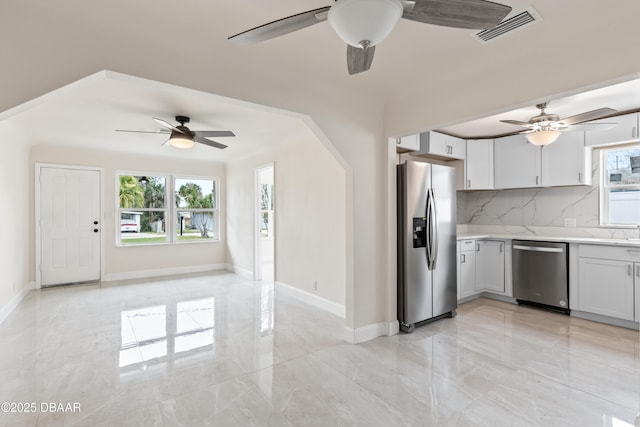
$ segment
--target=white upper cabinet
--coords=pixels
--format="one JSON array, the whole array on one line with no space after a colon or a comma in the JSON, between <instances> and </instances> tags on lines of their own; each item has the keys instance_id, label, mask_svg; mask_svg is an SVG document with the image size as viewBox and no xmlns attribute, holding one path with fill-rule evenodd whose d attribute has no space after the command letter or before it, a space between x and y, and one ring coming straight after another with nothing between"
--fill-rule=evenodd
<instances>
[{"instance_id":1,"label":"white upper cabinet","mask_svg":"<svg viewBox=\"0 0 640 427\"><path fill-rule=\"evenodd\" d=\"M466 145L465 140L455 137L432 131L431 131L420 134L420 151L421 153L447 159L457 159L464 160L466 153Z\"/></svg>"},{"instance_id":2,"label":"white upper cabinet","mask_svg":"<svg viewBox=\"0 0 640 427\"><path fill-rule=\"evenodd\" d=\"M528 142L524 135L518 133L518 135L496 138L494 142L495 160L495 189L516 188L524 188L537 187L541 185L541 148Z\"/></svg>"},{"instance_id":3,"label":"white upper cabinet","mask_svg":"<svg viewBox=\"0 0 640 427\"><path fill-rule=\"evenodd\" d=\"M391 139L395 142L397 151L417 151L420 149L420 145L419 134L415 134L397 138Z\"/></svg>"},{"instance_id":4,"label":"white upper cabinet","mask_svg":"<svg viewBox=\"0 0 640 427\"><path fill-rule=\"evenodd\" d=\"M596 146L628 141L637 140L640 138L638 133L639 123L639 113L633 113L624 115L592 121L586 123L611 123L616 124L613 128L606 130L588 130L586 133L586 139L585 141L587 146Z\"/></svg>"},{"instance_id":5,"label":"white upper cabinet","mask_svg":"<svg viewBox=\"0 0 640 427\"><path fill-rule=\"evenodd\" d=\"M494 139L483 139L481 140L470 140L466 141L467 145L466 150L465 175L464 190L485 190L494 188Z\"/></svg>"},{"instance_id":6,"label":"white upper cabinet","mask_svg":"<svg viewBox=\"0 0 640 427\"><path fill-rule=\"evenodd\" d=\"M585 148L585 136L584 132L571 131L569 132L563 132L555 142L541 148L542 157L541 160L542 169L541 173L542 179L542 185L546 187L555 186L591 185L591 148Z\"/></svg>"}]
</instances>

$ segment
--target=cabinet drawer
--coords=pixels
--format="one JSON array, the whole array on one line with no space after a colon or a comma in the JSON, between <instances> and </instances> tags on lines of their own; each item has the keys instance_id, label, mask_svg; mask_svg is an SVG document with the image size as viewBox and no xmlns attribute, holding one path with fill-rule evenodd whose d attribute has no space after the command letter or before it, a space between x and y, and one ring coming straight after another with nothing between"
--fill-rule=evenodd
<instances>
[{"instance_id":1,"label":"cabinet drawer","mask_svg":"<svg viewBox=\"0 0 640 427\"><path fill-rule=\"evenodd\" d=\"M461 252L470 251L475 251L475 240L461 240L463 241L459 241L460 246L460 250Z\"/></svg>"},{"instance_id":2,"label":"cabinet drawer","mask_svg":"<svg viewBox=\"0 0 640 427\"><path fill-rule=\"evenodd\" d=\"M597 245L579 245L579 256L582 257L606 259L633 262L640 262L640 247L607 246Z\"/></svg>"}]
</instances>

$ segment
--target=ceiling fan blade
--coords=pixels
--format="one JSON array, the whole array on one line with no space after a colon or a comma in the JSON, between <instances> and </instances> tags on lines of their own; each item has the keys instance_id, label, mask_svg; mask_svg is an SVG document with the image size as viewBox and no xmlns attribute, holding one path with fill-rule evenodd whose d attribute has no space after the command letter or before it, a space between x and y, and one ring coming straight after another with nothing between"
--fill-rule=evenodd
<instances>
[{"instance_id":1,"label":"ceiling fan blade","mask_svg":"<svg viewBox=\"0 0 640 427\"><path fill-rule=\"evenodd\" d=\"M196 136L203 137L233 137L236 135L231 131L194 131Z\"/></svg>"},{"instance_id":2,"label":"ceiling fan blade","mask_svg":"<svg viewBox=\"0 0 640 427\"><path fill-rule=\"evenodd\" d=\"M163 127L164 127L172 131L176 131L182 133L182 134L186 134L186 133L174 126L168 122L162 119L157 118L153 117L153 120Z\"/></svg>"},{"instance_id":3,"label":"ceiling fan blade","mask_svg":"<svg viewBox=\"0 0 640 427\"><path fill-rule=\"evenodd\" d=\"M197 135L194 137L194 141L202 144L221 149L227 148L227 146L223 144L213 141L210 140L200 136Z\"/></svg>"},{"instance_id":4,"label":"ceiling fan blade","mask_svg":"<svg viewBox=\"0 0 640 427\"><path fill-rule=\"evenodd\" d=\"M598 119L617 112L617 110L609 108L601 108L565 118L560 120L560 122L566 125L571 125L588 121Z\"/></svg>"},{"instance_id":5,"label":"ceiling fan blade","mask_svg":"<svg viewBox=\"0 0 640 427\"><path fill-rule=\"evenodd\" d=\"M149 131L129 130L116 129L115 131L118 132L138 133L157 134L167 134L170 132L166 130Z\"/></svg>"},{"instance_id":6,"label":"ceiling fan blade","mask_svg":"<svg viewBox=\"0 0 640 427\"><path fill-rule=\"evenodd\" d=\"M362 72L369 70L372 64L373 59L375 51L375 46L368 47L364 49L363 48L355 47L348 45L347 54L347 59L348 71L350 75L356 74Z\"/></svg>"},{"instance_id":7,"label":"ceiling fan blade","mask_svg":"<svg viewBox=\"0 0 640 427\"><path fill-rule=\"evenodd\" d=\"M327 13L331 6L326 6L273 21L229 37L228 40L241 45L248 45L267 40L293 32L321 22L327 19Z\"/></svg>"},{"instance_id":8,"label":"ceiling fan blade","mask_svg":"<svg viewBox=\"0 0 640 427\"><path fill-rule=\"evenodd\" d=\"M498 24L511 12L512 8L508 6L483 0L415 0L415 5L412 11L404 13L402 17L411 20L424 23L456 28L479 29L489 29L494 27Z\"/></svg>"},{"instance_id":9,"label":"ceiling fan blade","mask_svg":"<svg viewBox=\"0 0 640 427\"><path fill-rule=\"evenodd\" d=\"M525 127L531 127L531 124L527 122L518 121L514 120L500 120L500 122L515 125Z\"/></svg>"}]
</instances>

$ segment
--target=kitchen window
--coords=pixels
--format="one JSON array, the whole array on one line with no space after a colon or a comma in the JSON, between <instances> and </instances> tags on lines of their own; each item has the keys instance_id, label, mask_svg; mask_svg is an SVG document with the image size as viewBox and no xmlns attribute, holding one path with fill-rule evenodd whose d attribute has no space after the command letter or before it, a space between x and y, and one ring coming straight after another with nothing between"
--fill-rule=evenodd
<instances>
[{"instance_id":1,"label":"kitchen window","mask_svg":"<svg viewBox=\"0 0 640 427\"><path fill-rule=\"evenodd\" d=\"M133 245L169 243L215 241L219 240L217 181L216 177L193 177L162 175L143 175L139 173L123 173L117 173L117 183L119 187L117 206L118 210L117 243L121 245Z\"/></svg>"},{"instance_id":2,"label":"kitchen window","mask_svg":"<svg viewBox=\"0 0 640 427\"><path fill-rule=\"evenodd\" d=\"M640 225L640 144L604 149L601 153L601 168L602 174L601 179L600 204L601 208L600 223L607 226L635 226Z\"/></svg>"}]
</instances>

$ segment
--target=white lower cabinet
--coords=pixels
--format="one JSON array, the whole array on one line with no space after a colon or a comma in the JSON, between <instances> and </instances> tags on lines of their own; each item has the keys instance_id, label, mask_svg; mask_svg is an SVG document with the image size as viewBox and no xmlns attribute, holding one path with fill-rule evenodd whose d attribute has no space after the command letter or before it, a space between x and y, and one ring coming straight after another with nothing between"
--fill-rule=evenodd
<instances>
[{"instance_id":1,"label":"white lower cabinet","mask_svg":"<svg viewBox=\"0 0 640 427\"><path fill-rule=\"evenodd\" d=\"M488 292L497 293L502 295L506 295L505 282L505 241L497 240L463 240L458 242L458 299L469 297L482 292Z\"/></svg>"},{"instance_id":2,"label":"white lower cabinet","mask_svg":"<svg viewBox=\"0 0 640 427\"><path fill-rule=\"evenodd\" d=\"M577 310L631 321L640 322L640 249L636 246L631 247L617 246L580 245L578 249L579 253L577 290L578 296Z\"/></svg>"},{"instance_id":3,"label":"white lower cabinet","mask_svg":"<svg viewBox=\"0 0 640 427\"><path fill-rule=\"evenodd\" d=\"M472 246L471 250L460 251L459 256L459 298L465 298L474 295L476 292L476 273L475 252L475 248Z\"/></svg>"},{"instance_id":4,"label":"white lower cabinet","mask_svg":"<svg viewBox=\"0 0 640 427\"><path fill-rule=\"evenodd\" d=\"M633 262L591 258L579 258L579 293L578 310L633 321L635 317L634 296L634 271L640 272L640 264L635 266Z\"/></svg>"},{"instance_id":5,"label":"white lower cabinet","mask_svg":"<svg viewBox=\"0 0 640 427\"><path fill-rule=\"evenodd\" d=\"M476 289L500 293L505 293L505 242L496 240L482 240L476 242Z\"/></svg>"}]
</instances>

